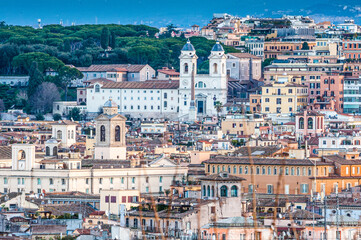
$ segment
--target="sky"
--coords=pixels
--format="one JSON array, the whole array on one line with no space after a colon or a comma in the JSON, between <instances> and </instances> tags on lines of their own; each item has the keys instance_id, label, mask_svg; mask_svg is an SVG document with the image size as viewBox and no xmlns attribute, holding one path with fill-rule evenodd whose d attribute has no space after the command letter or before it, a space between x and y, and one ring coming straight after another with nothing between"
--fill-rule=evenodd
<instances>
[{"instance_id":1,"label":"sky","mask_svg":"<svg viewBox=\"0 0 361 240\"><path fill-rule=\"evenodd\" d=\"M248 15L262 17L279 17L285 14L294 14L309 15L313 17L318 21L329 20L333 22L339 22L346 18L354 18L358 23L361 18L361 0L271 0L261 1L251 0L139 0L0 0L0 20L13 25L24 25L37 26L37 19L41 19L42 24L57 24L62 20L65 25L78 24L102 24L107 23L130 24L145 24L157 27L165 26L171 23L181 27L186 27L196 24L203 26L212 18L213 13L227 13L241 17Z\"/></svg>"}]
</instances>

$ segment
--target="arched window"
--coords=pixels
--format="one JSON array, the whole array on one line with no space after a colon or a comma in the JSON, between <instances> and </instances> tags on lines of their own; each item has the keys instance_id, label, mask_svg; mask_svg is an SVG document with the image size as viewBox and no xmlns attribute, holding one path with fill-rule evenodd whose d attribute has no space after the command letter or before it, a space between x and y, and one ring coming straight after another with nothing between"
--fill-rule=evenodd
<instances>
[{"instance_id":1,"label":"arched window","mask_svg":"<svg viewBox=\"0 0 361 240\"><path fill-rule=\"evenodd\" d=\"M260 168L258 166L256 169L256 174L259 175L260 173Z\"/></svg>"},{"instance_id":2,"label":"arched window","mask_svg":"<svg viewBox=\"0 0 361 240\"><path fill-rule=\"evenodd\" d=\"M48 145L46 148L46 156L50 156L50 147Z\"/></svg>"},{"instance_id":3,"label":"arched window","mask_svg":"<svg viewBox=\"0 0 361 240\"><path fill-rule=\"evenodd\" d=\"M300 118L299 119L299 129L304 129L304 118L302 117Z\"/></svg>"},{"instance_id":4,"label":"arched window","mask_svg":"<svg viewBox=\"0 0 361 240\"><path fill-rule=\"evenodd\" d=\"M115 128L115 141L119 142L120 140L120 126L117 125Z\"/></svg>"},{"instance_id":5,"label":"arched window","mask_svg":"<svg viewBox=\"0 0 361 240\"><path fill-rule=\"evenodd\" d=\"M291 174L293 177L294 173L294 167L291 167Z\"/></svg>"},{"instance_id":6,"label":"arched window","mask_svg":"<svg viewBox=\"0 0 361 240\"><path fill-rule=\"evenodd\" d=\"M274 167L274 175L277 175L277 167Z\"/></svg>"},{"instance_id":7,"label":"arched window","mask_svg":"<svg viewBox=\"0 0 361 240\"><path fill-rule=\"evenodd\" d=\"M306 168L304 166L302 170L302 175L305 176L306 176Z\"/></svg>"},{"instance_id":8,"label":"arched window","mask_svg":"<svg viewBox=\"0 0 361 240\"><path fill-rule=\"evenodd\" d=\"M228 190L227 186L223 185L220 189L220 196L223 197L227 197L228 195Z\"/></svg>"},{"instance_id":9,"label":"arched window","mask_svg":"<svg viewBox=\"0 0 361 240\"><path fill-rule=\"evenodd\" d=\"M215 195L214 190L214 186L212 186L211 189L211 197L214 197L214 193Z\"/></svg>"},{"instance_id":10,"label":"arched window","mask_svg":"<svg viewBox=\"0 0 361 240\"><path fill-rule=\"evenodd\" d=\"M231 197L238 197L238 187L234 185L231 187Z\"/></svg>"},{"instance_id":11,"label":"arched window","mask_svg":"<svg viewBox=\"0 0 361 240\"><path fill-rule=\"evenodd\" d=\"M206 186L203 186L203 196L206 196Z\"/></svg>"},{"instance_id":12,"label":"arched window","mask_svg":"<svg viewBox=\"0 0 361 240\"><path fill-rule=\"evenodd\" d=\"M245 170L245 174L248 174L248 167L246 165Z\"/></svg>"},{"instance_id":13,"label":"arched window","mask_svg":"<svg viewBox=\"0 0 361 240\"><path fill-rule=\"evenodd\" d=\"M185 63L184 66L184 73L187 74L188 74L189 70L188 63Z\"/></svg>"},{"instance_id":14,"label":"arched window","mask_svg":"<svg viewBox=\"0 0 361 240\"><path fill-rule=\"evenodd\" d=\"M207 196L210 197L211 195L210 190L210 186L208 184L207 191Z\"/></svg>"},{"instance_id":15,"label":"arched window","mask_svg":"<svg viewBox=\"0 0 361 240\"><path fill-rule=\"evenodd\" d=\"M296 170L296 175L299 176L300 176L300 168L298 166Z\"/></svg>"},{"instance_id":16,"label":"arched window","mask_svg":"<svg viewBox=\"0 0 361 240\"><path fill-rule=\"evenodd\" d=\"M57 132L57 139L61 140L62 138L62 132L63 131L59 130Z\"/></svg>"},{"instance_id":17,"label":"arched window","mask_svg":"<svg viewBox=\"0 0 361 240\"><path fill-rule=\"evenodd\" d=\"M100 92L100 87L97 83L95 86L95 92Z\"/></svg>"},{"instance_id":18,"label":"arched window","mask_svg":"<svg viewBox=\"0 0 361 240\"><path fill-rule=\"evenodd\" d=\"M308 120L308 129L313 129L313 118L309 117Z\"/></svg>"},{"instance_id":19,"label":"arched window","mask_svg":"<svg viewBox=\"0 0 361 240\"><path fill-rule=\"evenodd\" d=\"M101 142L105 142L105 134L106 136L105 131L105 127L103 124L100 128L100 140Z\"/></svg>"},{"instance_id":20,"label":"arched window","mask_svg":"<svg viewBox=\"0 0 361 240\"><path fill-rule=\"evenodd\" d=\"M312 174L312 170L310 166L308 169L308 176L311 176Z\"/></svg>"},{"instance_id":21,"label":"arched window","mask_svg":"<svg viewBox=\"0 0 361 240\"><path fill-rule=\"evenodd\" d=\"M225 72L225 64L223 62L222 67L222 74L226 73Z\"/></svg>"},{"instance_id":22,"label":"arched window","mask_svg":"<svg viewBox=\"0 0 361 240\"><path fill-rule=\"evenodd\" d=\"M212 173L215 173L215 166L212 166Z\"/></svg>"},{"instance_id":23,"label":"arched window","mask_svg":"<svg viewBox=\"0 0 361 240\"><path fill-rule=\"evenodd\" d=\"M213 66L213 73L216 74L218 73L218 67L217 63L214 63Z\"/></svg>"},{"instance_id":24,"label":"arched window","mask_svg":"<svg viewBox=\"0 0 361 240\"><path fill-rule=\"evenodd\" d=\"M271 175L271 167L268 167L268 175Z\"/></svg>"},{"instance_id":25,"label":"arched window","mask_svg":"<svg viewBox=\"0 0 361 240\"><path fill-rule=\"evenodd\" d=\"M266 173L265 167L262 167L262 175L265 175Z\"/></svg>"},{"instance_id":26,"label":"arched window","mask_svg":"<svg viewBox=\"0 0 361 240\"><path fill-rule=\"evenodd\" d=\"M195 84L195 88L206 88L206 84L203 82L201 81Z\"/></svg>"},{"instance_id":27,"label":"arched window","mask_svg":"<svg viewBox=\"0 0 361 240\"><path fill-rule=\"evenodd\" d=\"M57 154L58 148L55 146L53 149L53 156L56 156Z\"/></svg>"},{"instance_id":28,"label":"arched window","mask_svg":"<svg viewBox=\"0 0 361 240\"><path fill-rule=\"evenodd\" d=\"M21 150L18 152L18 160L25 160L26 158L26 156L25 151Z\"/></svg>"}]
</instances>

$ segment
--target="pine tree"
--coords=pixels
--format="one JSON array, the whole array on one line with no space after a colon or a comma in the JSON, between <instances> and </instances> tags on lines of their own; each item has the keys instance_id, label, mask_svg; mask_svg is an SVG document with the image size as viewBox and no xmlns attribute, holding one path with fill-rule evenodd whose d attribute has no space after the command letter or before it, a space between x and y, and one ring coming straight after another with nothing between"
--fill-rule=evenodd
<instances>
[{"instance_id":1,"label":"pine tree","mask_svg":"<svg viewBox=\"0 0 361 240\"><path fill-rule=\"evenodd\" d=\"M105 26L102 30L101 37L101 46L103 49L107 49L107 48L109 45L110 33L108 28L106 27Z\"/></svg>"},{"instance_id":2,"label":"pine tree","mask_svg":"<svg viewBox=\"0 0 361 240\"><path fill-rule=\"evenodd\" d=\"M44 80L43 74L39 71L37 62L33 62L29 70L29 76L28 91L28 97L31 97L35 92L38 86L40 86Z\"/></svg>"}]
</instances>

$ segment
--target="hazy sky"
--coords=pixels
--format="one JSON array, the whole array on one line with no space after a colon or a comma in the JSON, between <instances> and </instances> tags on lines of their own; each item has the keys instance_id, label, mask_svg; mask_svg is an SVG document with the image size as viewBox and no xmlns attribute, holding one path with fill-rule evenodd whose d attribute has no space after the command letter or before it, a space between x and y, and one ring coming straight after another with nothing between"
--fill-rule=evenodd
<instances>
[{"instance_id":1,"label":"hazy sky","mask_svg":"<svg viewBox=\"0 0 361 240\"><path fill-rule=\"evenodd\" d=\"M142 23L158 27L173 23L179 26L188 26L196 23L202 25L206 24L212 17L212 13L227 13L240 16L252 15L257 16L269 16L273 17L280 16L287 13L292 14L299 13L305 15L313 15L320 19L331 16L331 20L337 20L337 17L351 17L355 18L360 17L360 9L357 5L361 5L360 0L345 0L341 1L335 0L269 0L265 1L247 0L181 0L177 1L173 0L0 0L0 21L4 21L10 24L36 26L37 19L41 19L43 24L59 23L61 19L65 25L70 25L73 21L75 24L114 23L128 24L126 23L137 24Z\"/></svg>"}]
</instances>

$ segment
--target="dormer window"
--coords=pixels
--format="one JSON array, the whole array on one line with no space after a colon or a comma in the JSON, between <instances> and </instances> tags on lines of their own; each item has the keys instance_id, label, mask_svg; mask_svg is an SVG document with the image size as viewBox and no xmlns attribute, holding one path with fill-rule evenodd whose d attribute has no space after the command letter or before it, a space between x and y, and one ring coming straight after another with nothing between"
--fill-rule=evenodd
<instances>
[{"instance_id":1,"label":"dormer window","mask_svg":"<svg viewBox=\"0 0 361 240\"><path fill-rule=\"evenodd\" d=\"M95 92L100 92L100 87L97 83L97 85L95 85Z\"/></svg>"},{"instance_id":2,"label":"dormer window","mask_svg":"<svg viewBox=\"0 0 361 240\"><path fill-rule=\"evenodd\" d=\"M221 177L225 178L229 178L227 177L229 176L227 172L223 172L222 174L221 172Z\"/></svg>"}]
</instances>

